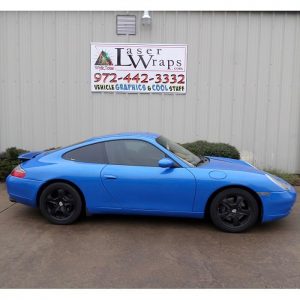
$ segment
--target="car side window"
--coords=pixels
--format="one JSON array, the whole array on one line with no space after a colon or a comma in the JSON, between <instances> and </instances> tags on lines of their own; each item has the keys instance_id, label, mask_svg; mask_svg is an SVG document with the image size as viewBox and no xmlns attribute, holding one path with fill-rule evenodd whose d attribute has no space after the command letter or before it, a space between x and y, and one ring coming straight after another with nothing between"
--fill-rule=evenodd
<instances>
[{"instance_id":1,"label":"car side window","mask_svg":"<svg viewBox=\"0 0 300 300\"><path fill-rule=\"evenodd\" d=\"M158 167L158 161L163 158L166 157L165 153L160 150L154 146L144 141L138 140L117 140L105 142L107 156L109 164L125 165L134 166L141 166Z\"/></svg>"},{"instance_id":2,"label":"car side window","mask_svg":"<svg viewBox=\"0 0 300 300\"><path fill-rule=\"evenodd\" d=\"M100 143L91 144L86 146L81 147L70 151L64 154L63 157L65 159L74 161L90 163L107 164L107 157L104 143L100 141Z\"/></svg>"}]
</instances>

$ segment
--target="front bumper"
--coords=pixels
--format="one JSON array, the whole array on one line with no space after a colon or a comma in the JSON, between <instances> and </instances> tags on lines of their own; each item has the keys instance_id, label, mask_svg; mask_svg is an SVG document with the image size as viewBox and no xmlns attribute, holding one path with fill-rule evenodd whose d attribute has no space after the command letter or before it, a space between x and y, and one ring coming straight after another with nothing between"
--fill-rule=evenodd
<instances>
[{"instance_id":1,"label":"front bumper","mask_svg":"<svg viewBox=\"0 0 300 300\"><path fill-rule=\"evenodd\" d=\"M294 187L290 186L290 189L286 191L280 192L274 192L268 193L265 195L260 195L262 200L263 209L263 213L262 222L266 222L282 218L288 215L291 211L294 204L296 200L297 195L296 191Z\"/></svg>"},{"instance_id":2,"label":"front bumper","mask_svg":"<svg viewBox=\"0 0 300 300\"><path fill-rule=\"evenodd\" d=\"M41 186L42 186L43 182L41 181L34 180L23 178L19 178L9 175L6 180L7 191L9 195L9 197L12 202L16 202L35 207L37 206L37 202L36 200L38 191Z\"/></svg>"}]
</instances>

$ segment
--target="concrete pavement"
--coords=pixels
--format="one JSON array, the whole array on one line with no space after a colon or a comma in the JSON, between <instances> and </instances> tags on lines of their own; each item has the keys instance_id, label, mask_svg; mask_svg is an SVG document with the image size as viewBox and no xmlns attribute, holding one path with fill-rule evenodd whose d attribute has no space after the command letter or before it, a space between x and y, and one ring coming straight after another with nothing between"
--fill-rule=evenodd
<instances>
[{"instance_id":1,"label":"concrete pavement","mask_svg":"<svg viewBox=\"0 0 300 300\"><path fill-rule=\"evenodd\" d=\"M58 226L50 224L41 216L38 210L19 204L12 205L7 198L4 185L0 183L0 288L300 288L300 204L296 203L293 212L289 217L273 223L259 225L250 231L242 234L229 234L218 231L209 222L189 219L130 216L92 216L70 226Z\"/></svg>"}]
</instances>

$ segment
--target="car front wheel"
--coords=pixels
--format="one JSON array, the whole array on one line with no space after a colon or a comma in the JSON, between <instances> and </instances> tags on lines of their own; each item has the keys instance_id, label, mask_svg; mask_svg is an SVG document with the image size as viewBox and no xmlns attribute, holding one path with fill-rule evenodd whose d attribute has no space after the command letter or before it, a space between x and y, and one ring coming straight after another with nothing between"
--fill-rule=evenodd
<instances>
[{"instance_id":1,"label":"car front wheel","mask_svg":"<svg viewBox=\"0 0 300 300\"><path fill-rule=\"evenodd\" d=\"M42 192L40 197L39 206L41 212L44 217L48 219L52 223L62 225L70 224L74 222L78 219L81 214L82 208L82 203L81 198L79 194L75 188L70 185L66 183L60 182L59 182L48 185Z\"/></svg>"},{"instance_id":2,"label":"car front wheel","mask_svg":"<svg viewBox=\"0 0 300 300\"><path fill-rule=\"evenodd\" d=\"M256 200L254 196L249 192L245 190L238 188L229 188L231 189L224 190L217 194L212 201L209 210L211 219L214 225L218 228L224 231L229 232L235 233L244 231L250 228L257 222L259 214L259 208Z\"/></svg>"}]
</instances>

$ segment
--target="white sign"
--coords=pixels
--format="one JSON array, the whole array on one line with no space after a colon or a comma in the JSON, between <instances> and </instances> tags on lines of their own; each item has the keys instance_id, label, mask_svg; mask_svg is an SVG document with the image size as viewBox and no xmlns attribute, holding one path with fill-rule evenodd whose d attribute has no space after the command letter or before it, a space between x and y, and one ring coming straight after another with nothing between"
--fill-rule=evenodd
<instances>
[{"instance_id":1,"label":"white sign","mask_svg":"<svg viewBox=\"0 0 300 300\"><path fill-rule=\"evenodd\" d=\"M182 94L186 94L186 74L187 52L187 45L155 44L119 44L91 43L91 92L143 93L161 93Z\"/></svg>"}]
</instances>

